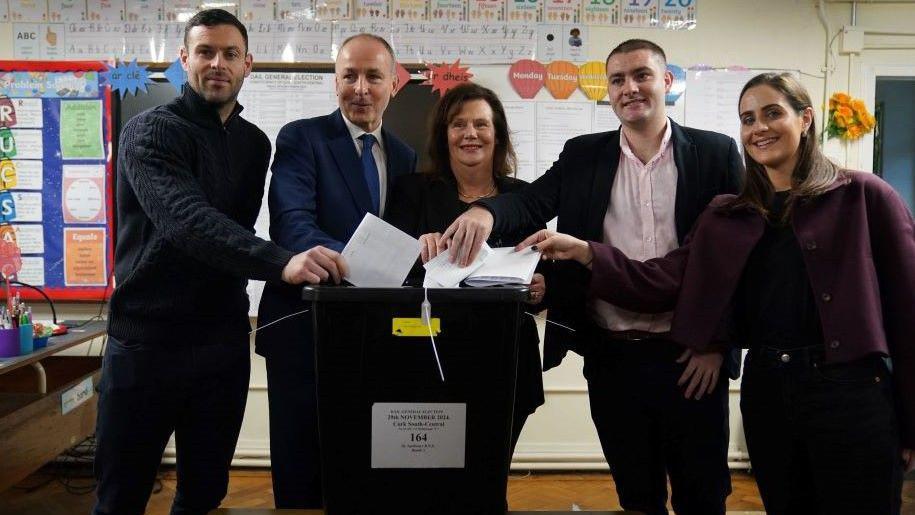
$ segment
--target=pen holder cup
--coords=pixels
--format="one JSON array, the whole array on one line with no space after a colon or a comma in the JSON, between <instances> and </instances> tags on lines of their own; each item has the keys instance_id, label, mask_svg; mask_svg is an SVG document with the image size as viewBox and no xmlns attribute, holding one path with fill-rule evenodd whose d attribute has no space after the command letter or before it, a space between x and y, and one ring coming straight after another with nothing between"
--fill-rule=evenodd
<instances>
[{"instance_id":1,"label":"pen holder cup","mask_svg":"<svg viewBox=\"0 0 915 515\"><path fill-rule=\"evenodd\" d=\"M24 355L33 352L33 328L32 324L19 325L19 347L20 355Z\"/></svg>"},{"instance_id":2,"label":"pen holder cup","mask_svg":"<svg viewBox=\"0 0 915 515\"><path fill-rule=\"evenodd\" d=\"M6 358L18 356L20 352L20 342L19 333L17 328L12 328L10 329L0 329L0 358Z\"/></svg>"},{"instance_id":3,"label":"pen holder cup","mask_svg":"<svg viewBox=\"0 0 915 515\"><path fill-rule=\"evenodd\" d=\"M48 342L49 338L48 336L43 336L41 337L37 337L33 338L33 349L38 350L46 347Z\"/></svg>"}]
</instances>

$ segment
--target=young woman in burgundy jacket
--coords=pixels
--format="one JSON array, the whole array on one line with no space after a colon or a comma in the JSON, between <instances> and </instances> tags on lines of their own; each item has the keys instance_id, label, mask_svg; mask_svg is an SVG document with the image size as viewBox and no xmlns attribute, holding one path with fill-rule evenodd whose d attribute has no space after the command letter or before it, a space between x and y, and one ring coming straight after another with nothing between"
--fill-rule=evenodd
<instances>
[{"instance_id":1,"label":"young woman in burgundy jacket","mask_svg":"<svg viewBox=\"0 0 915 515\"><path fill-rule=\"evenodd\" d=\"M671 338L697 352L718 346L741 345L748 349L741 391L741 408L750 458L768 514L896 514L900 511L902 475L915 465L912 454L915 443L915 222L903 201L886 183L872 174L843 170L828 160L818 148L812 104L803 86L789 74L761 74L748 81L740 96L739 111L748 180L738 196L717 196L699 219L685 245L662 258L641 262L630 260L613 247L543 230L518 245L536 245L546 258L575 260L591 270L590 294L624 308L642 312L675 310ZM702 391L714 388L715 379L693 386Z\"/></svg>"}]
</instances>

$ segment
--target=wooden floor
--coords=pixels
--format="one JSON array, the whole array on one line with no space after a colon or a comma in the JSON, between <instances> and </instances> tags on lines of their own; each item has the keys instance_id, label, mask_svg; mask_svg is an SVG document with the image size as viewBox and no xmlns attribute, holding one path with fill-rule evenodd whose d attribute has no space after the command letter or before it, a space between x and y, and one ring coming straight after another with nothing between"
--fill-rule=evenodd
<instances>
[{"instance_id":1,"label":"wooden floor","mask_svg":"<svg viewBox=\"0 0 915 515\"><path fill-rule=\"evenodd\" d=\"M582 510L619 509L612 479L607 473L514 473L510 476L508 497L511 510L571 510L577 508ZM19 487L0 494L0 513L7 515L64 515L89 513L94 495L68 493L62 482L54 481L28 492L22 488L42 483L45 476L36 475L20 483ZM270 472L262 469L234 469L231 475L229 493L223 503L224 507L260 508L273 506ZM753 477L741 472L736 472L732 474L733 492L727 502L729 513L762 513L762 506ZM163 470L160 492L151 496L147 511L148 515L164 515L168 513L174 495L176 482L174 470ZM915 515L915 482L908 481L904 491L904 514ZM69 484L77 488L81 485L75 480ZM89 480L83 480L83 485L89 484Z\"/></svg>"}]
</instances>

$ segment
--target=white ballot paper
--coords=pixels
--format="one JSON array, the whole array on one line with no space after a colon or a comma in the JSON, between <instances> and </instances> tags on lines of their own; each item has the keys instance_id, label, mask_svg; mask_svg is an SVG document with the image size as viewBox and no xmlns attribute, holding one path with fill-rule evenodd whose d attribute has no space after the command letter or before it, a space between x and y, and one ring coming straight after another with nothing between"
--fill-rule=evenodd
<instances>
[{"instance_id":1,"label":"white ballot paper","mask_svg":"<svg viewBox=\"0 0 915 515\"><path fill-rule=\"evenodd\" d=\"M528 248L515 252L513 247L502 247L494 249L481 266L472 272L465 281L467 285L477 287L508 284L519 285L529 285L540 258L540 252L534 251Z\"/></svg>"},{"instance_id":2,"label":"white ballot paper","mask_svg":"<svg viewBox=\"0 0 915 515\"><path fill-rule=\"evenodd\" d=\"M344 278L356 287L401 287L413 264L418 258L421 248L419 241L373 215L367 213L346 245L342 254L349 268L349 274Z\"/></svg>"},{"instance_id":3,"label":"white ballot paper","mask_svg":"<svg viewBox=\"0 0 915 515\"><path fill-rule=\"evenodd\" d=\"M426 272L423 286L426 288L455 288L459 287L459 283L466 278L473 272L482 266L487 257L492 253L492 249L484 242L475 260L466 267L461 267L456 263L450 262L450 254L447 250L439 254L424 265Z\"/></svg>"}]
</instances>

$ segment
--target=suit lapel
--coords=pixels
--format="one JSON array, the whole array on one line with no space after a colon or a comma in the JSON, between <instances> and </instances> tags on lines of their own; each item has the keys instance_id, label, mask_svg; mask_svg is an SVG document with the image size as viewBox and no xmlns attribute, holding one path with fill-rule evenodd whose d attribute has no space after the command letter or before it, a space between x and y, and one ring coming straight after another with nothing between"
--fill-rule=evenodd
<instances>
[{"instance_id":1,"label":"suit lapel","mask_svg":"<svg viewBox=\"0 0 915 515\"><path fill-rule=\"evenodd\" d=\"M585 221L585 237L594 241L602 241L603 223L609 204L611 189L617 170L620 156L619 135L619 130L607 133L607 137L599 139L599 146L596 150L592 173L593 177L590 194L587 196L590 200Z\"/></svg>"},{"instance_id":2,"label":"suit lapel","mask_svg":"<svg viewBox=\"0 0 915 515\"><path fill-rule=\"evenodd\" d=\"M399 141L386 129L382 128L382 135L386 161L386 172L387 184L390 186L395 178L402 174L413 171L408 169L409 165L407 161L405 153L400 151Z\"/></svg>"},{"instance_id":3,"label":"suit lapel","mask_svg":"<svg viewBox=\"0 0 915 515\"><path fill-rule=\"evenodd\" d=\"M681 244L691 228L688 222L693 217L689 215L694 211L698 193L698 159L697 148L685 131L677 124L671 120L672 137L675 166L677 170L677 184L675 204L675 223L679 243Z\"/></svg>"},{"instance_id":4,"label":"suit lapel","mask_svg":"<svg viewBox=\"0 0 915 515\"><path fill-rule=\"evenodd\" d=\"M356 150L355 145L339 109L331 115L332 129L327 144L340 172L359 209L364 212L372 212L372 202L359 157Z\"/></svg>"}]
</instances>

